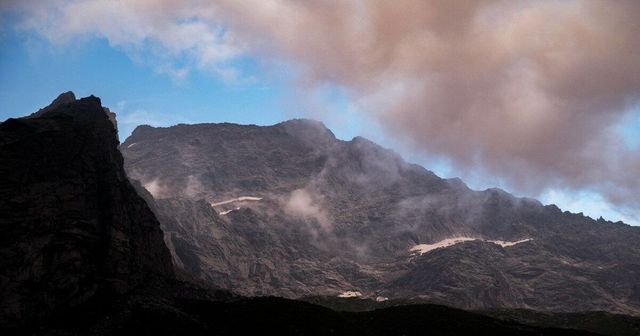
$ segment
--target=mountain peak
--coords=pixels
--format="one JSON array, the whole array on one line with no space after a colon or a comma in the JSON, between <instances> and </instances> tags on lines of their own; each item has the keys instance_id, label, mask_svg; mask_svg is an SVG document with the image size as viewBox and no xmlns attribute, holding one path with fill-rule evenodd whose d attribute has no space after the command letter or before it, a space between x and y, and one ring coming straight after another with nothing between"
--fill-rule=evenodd
<instances>
[{"instance_id":1,"label":"mountain peak","mask_svg":"<svg viewBox=\"0 0 640 336\"><path fill-rule=\"evenodd\" d=\"M48 112L53 110L61 106L75 102L76 98L75 94L71 91L67 91L60 94L47 106L30 115L29 118L37 117L41 116Z\"/></svg>"},{"instance_id":2,"label":"mountain peak","mask_svg":"<svg viewBox=\"0 0 640 336\"><path fill-rule=\"evenodd\" d=\"M0 326L19 319L35 320L62 307L73 307L106 293L119 295L131 291L155 276L171 278L173 273L169 252L163 242L163 234L152 211L127 180L115 132L98 97L92 96L76 100L74 93L68 92L59 96L52 104L27 118L15 119L0 125L0 139L12 141L0 141L0 160L6 167L0 175L0 211L3 215L1 231L4 243L0 250L0 277L2 281L0 292ZM24 167L28 167L28 179L26 177Z\"/></svg>"},{"instance_id":3,"label":"mountain peak","mask_svg":"<svg viewBox=\"0 0 640 336\"><path fill-rule=\"evenodd\" d=\"M62 93L55 99L54 100L50 106L52 105L68 103L72 102L76 100L76 98L75 94L71 91L67 91Z\"/></svg>"},{"instance_id":4,"label":"mountain peak","mask_svg":"<svg viewBox=\"0 0 640 336\"><path fill-rule=\"evenodd\" d=\"M360 143L368 145L371 145L380 146L378 145L372 141L362 136L355 136L351 141L355 143Z\"/></svg>"},{"instance_id":5,"label":"mountain peak","mask_svg":"<svg viewBox=\"0 0 640 336\"><path fill-rule=\"evenodd\" d=\"M95 120L91 118L101 115L94 112L101 111L107 116L117 133L117 127L116 114L110 111L107 107L103 107L100 98L93 95L79 99L78 100L72 91L69 91L62 93L47 106L28 116L25 118L35 118L44 117L61 114L65 114L74 117L77 121L84 120L84 121ZM73 108L71 104L75 104Z\"/></svg>"},{"instance_id":6,"label":"mountain peak","mask_svg":"<svg viewBox=\"0 0 640 336\"><path fill-rule=\"evenodd\" d=\"M279 124L276 125L282 125L303 126L312 126L327 129L327 128L324 124L324 123L318 120L305 118L293 118L295 119L290 119L279 123Z\"/></svg>"},{"instance_id":7,"label":"mountain peak","mask_svg":"<svg viewBox=\"0 0 640 336\"><path fill-rule=\"evenodd\" d=\"M323 122L311 119L292 119L275 125L273 126L283 128L287 133L300 140L304 143L313 147L318 146L324 147L335 143L336 138L333 132L327 128Z\"/></svg>"}]
</instances>

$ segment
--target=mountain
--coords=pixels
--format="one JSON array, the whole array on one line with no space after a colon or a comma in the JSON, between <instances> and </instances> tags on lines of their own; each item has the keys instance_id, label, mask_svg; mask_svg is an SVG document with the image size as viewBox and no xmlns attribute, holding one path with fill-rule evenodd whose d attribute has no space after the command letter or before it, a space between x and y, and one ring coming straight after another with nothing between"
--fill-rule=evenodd
<instances>
[{"instance_id":1,"label":"mountain","mask_svg":"<svg viewBox=\"0 0 640 336\"><path fill-rule=\"evenodd\" d=\"M155 275L171 277L173 273L170 254L163 242L163 234L154 215L128 182L123 167L123 159L117 148L116 127L96 97L89 97L76 100L72 93L65 93L48 107L28 118L10 119L0 124L0 198L1 228L0 271L1 325L9 325L18 319L31 320L83 304L98 296L126 293Z\"/></svg>"},{"instance_id":2,"label":"mountain","mask_svg":"<svg viewBox=\"0 0 640 336\"><path fill-rule=\"evenodd\" d=\"M553 205L545 206L533 199L517 198L499 189L471 190L460 179L443 179L420 166L405 162L399 155L359 136L349 141L338 140L322 123L309 120L293 120L270 126L223 124L178 125L165 128L139 126L121 146L128 177L141 183L153 196L153 207L159 219L175 265L198 278L244 295L275 295L293 298L312 296L355 297L383 300L392 299L437 303L468 309L517 308L567 312L599 310L640 315L640 228L564 212Z\"/></svg>"},{"instance_id":3,"label":"mountain","mask_svg":"<svg viewBox=\"0 0 640 336\"><path fill-rule=\"evenodd\" d=\"M396 307L368 312L341 312L304 302L275 298L244 298L215 288L175 269L154 212L160 211L152 196L141 186L128 181L123 168L123 159L118 149L117 130L114 115L104 108L97 97L77 99L71 92L63 94L48 107L28 117L8 120L0 124L0 335L156 335L233 335L259 332L290 335L386 335L401 332L407 335L433 334L450 335L479 332L509 335L567 334L588 336L589 332L548 327L537 327L446 307L427 305ZM176 203L176 207L188 207L186 203Z\"/></svg>"}]
</instances>

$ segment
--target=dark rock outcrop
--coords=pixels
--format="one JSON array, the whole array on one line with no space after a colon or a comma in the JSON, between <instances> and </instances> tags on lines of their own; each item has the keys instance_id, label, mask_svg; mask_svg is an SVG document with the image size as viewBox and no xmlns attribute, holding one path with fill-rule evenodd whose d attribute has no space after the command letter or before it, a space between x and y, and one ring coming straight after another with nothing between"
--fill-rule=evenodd
<instances>
[{"instance_id":1,"label":"dark rock outcrop","mask_svg":"<svg viewBox=\"0 0 640 336\"><path fill-rule=\"evenodd\" d=\"M119 151L113 119L101 106L100 99L93 96L77 100L70 91L58 97L50 106L27 118L7 120L0 125L0 253L0 324L6 326L18 321L32 321L51 314L60 314L98 297L127 293L155 276L172 278L173 270L169 253L163 242L163 235L158 222L144 200L139 197L125 175L122 156Z\"/></svg>"},{"instance_id":2,"label":"dark rock outcrop","mask_svg":"<svg viewBox=\"0 0 640 336\"><path fill-rule=\"evenodd\" d=\"M52 103L45 107L40 109L36 112L32 113L31 115L25 118L32 118L39 117L43 115L48 112L58 108L64 105L67 105L75 102L76 100L75 94L71 91L67 91L59 95L57 98L52 101Z\"/></svg>"}]
</instances>

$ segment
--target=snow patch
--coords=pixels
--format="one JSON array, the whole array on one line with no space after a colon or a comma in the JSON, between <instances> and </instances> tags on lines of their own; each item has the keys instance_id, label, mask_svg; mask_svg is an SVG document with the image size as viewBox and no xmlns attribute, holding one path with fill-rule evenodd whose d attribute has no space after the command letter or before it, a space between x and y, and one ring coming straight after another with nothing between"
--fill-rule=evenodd
<instances>
[{"instance_id":1,"label":"snow patch","mask_svg":"<svg viewBox=\"0 0 640 336\"><path fill-rule=\"evenodd\" d=\"M234 198L232 199L214 203L210 203L213 207L231 203L235 202L248 201L259 201L263 199L262 197L245 196L241 196L241 197Z\"/></svg>"},{"instance_id":2,"label":"snow patch","mask_svg":"<svg viewBox=\"0 0 640 336\"><path fill-rule=\"evenodd\" d=\"M376 298L376 302L383 302L388 300L388 297L378 296Z\"/></svg>"},{"instance_id":3,"label":"snow patch","mask_svg":"<svg viewBox=\"0 0 640 336\"><path fill-rule=\"evenodd\" d=\"M432 244L419 244L412 247L409 251L414 254L418 254L420 255L439 248L449 247L454 245L468 241L473 241L477 240L492 243L498 245L502 247L510 247L515 245L533 240L532 238L528 238L516 241L491 240L469 237L457 237L455 238L448 238L436 243Z\"/></svg>"},{"instance_id":4,"label":"snow patch","mask_svg":"<svg viewBox=\"0 0 640 336\"><path fill-rule=\"evenodd\" d=\"M467 241L471 241L476 240L476 238L464 237L460 237L456 238L449 238L433 244L420 244L416 245L409 250L415 254L422 254L440 248L448 247L460 243Z\"/></svg>"},{"instance_id":5,"label":"snow patch","mask_svg":"<svg viewBox=\"0 0 640 336\"><path fill-rule=\"evenodd\" d=\"M240 207L236 207L236 208L224 211L219 212L219 215L226 215L231 212L234 211L240 210Z\"/></svg>"},{"instance_id":6,"label":"snow patch","mask_svg":"<svg viewBox=\"0 0 640 336\"><path fill-rule=\"evenodd\" d=\"M533 240L532 238L526 238L528 239L524 239L512 242L497 240L487 240L487 242L490 242L499 245L503 247L509 247L522 243Z\"/></svg>"},{"instance_id":7,"label":"snow patch","mask_svg":"<svg viewBox=\"0 0 640 336\"><path fill-rule=\"evenodd\" d=\"M360 297L362 296L361 292L357 291L345 291L338 295L339 298L349 298Z\"/></svg>"},{"instance_id":8,"label":"snow patch","mask_svg":"<svg viewBox=\"0 0 640 336\"><path fill-rule=\"evenodd\" d=\"M133 143L129 145L128 144L127 148L131 148L133 146L137 144L138 143Z\"/></svg>"}]
</instances>

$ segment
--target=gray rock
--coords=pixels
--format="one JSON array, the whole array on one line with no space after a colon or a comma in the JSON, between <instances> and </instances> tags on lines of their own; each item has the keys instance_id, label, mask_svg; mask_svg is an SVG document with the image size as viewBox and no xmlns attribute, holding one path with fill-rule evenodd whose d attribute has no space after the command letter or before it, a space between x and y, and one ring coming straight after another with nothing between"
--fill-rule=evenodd
<instances>
[{"instance_id":1,"label":"gray rock","mask_svg":"<svg viewBox=\"0 0 640 336\"><path fill-rule=\"evenodd\" d=\"M176 263L201 278L242 294L299 297L310 295L337 295L344 291L359 291L366 297L413 298L467 308L507 307L565 311L602 310L640 315L640 228L563 212L554 206L544 206L535 200L515 197L499 189L472 191L460 179L442 179L420 166L407 163L397 154L361 137L348 141L337 140L319 121L294 120L271 126L223 124L178 125L166 128L139 126L121 147L129 177L142 183L154 194L161 223ZM431 251L422 255L413 255L409 250L417 244L430 244L458 236L474 237L478 240ZM263 200L210 205L242 196L259 197ZM531 239L513 246L502 247L487 240L517 241Z\"/></svg>"}]
</instances>

